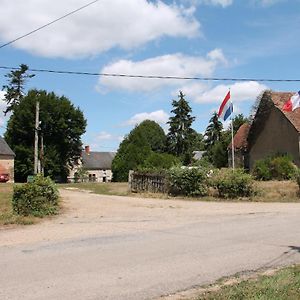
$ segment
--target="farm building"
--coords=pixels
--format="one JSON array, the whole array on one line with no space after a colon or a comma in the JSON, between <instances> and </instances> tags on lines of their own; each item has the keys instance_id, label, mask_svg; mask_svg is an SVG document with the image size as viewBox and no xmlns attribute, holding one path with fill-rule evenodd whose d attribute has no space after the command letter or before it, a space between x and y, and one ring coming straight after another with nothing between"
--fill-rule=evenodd
<instances>
[{"instance_id":1,"label":"farm building","mask_svg":"<svg viewBox=\"0 0 300 300\"><path fill-rule=\"evenodd\" d=\"M0 135L0 175L5 176L3 175L7 176L8 174L8 182L14 182L14 161L15 155L14 153L3 138Z\"/></svg>"},{"instance_id":2,"label":"farm building","mask_svg":"<svg viewBox=\"0 0 300 300\"><path fill-rule=\"evenodd\" d=\"M286 92L278 92L266 91L262 96L257 107L256 112L250 125L243 124L237 132L234 138L235 156L235 163L237 167L243 167L250 170L254 167L255 161L265 158L268 156L278 154L288 154L293 158L293 162L300 168L300 110L299 108L291 112L287 112L282 109L284 105L294 93ZM229 164L232 162L231 153L232 146L231 142L228 148Z\"/></svg>"},{"instance_id":3,"label":"farm building","mask_svg":"<svg viewBox=\"0 0 300 300\"><path fill-rule=\"evenodd\" d=\"M90 151L90 147L86 146L84 151L82 151L81 158L79 165L74 167L71 171L69 178L72 182L74 178L78 177L78 171L81 167L87 175L86 181L93 182L110 182L112 179L112 161L115 156L116 152L98 152Z\"/></svg>"}]
</instances>

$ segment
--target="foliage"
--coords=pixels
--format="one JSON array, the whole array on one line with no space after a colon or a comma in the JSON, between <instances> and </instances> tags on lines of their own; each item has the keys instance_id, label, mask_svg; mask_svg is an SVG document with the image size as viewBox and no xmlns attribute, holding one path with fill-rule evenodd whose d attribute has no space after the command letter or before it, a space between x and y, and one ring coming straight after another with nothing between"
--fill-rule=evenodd
<instances>
[{"instance_id":1,"label":"foliage","mask_svg":"<svg viewBox=\"0 0 300 300\"><path fill-rule=\"evenodd\" d=\"M209 161L208 157L202 157L201 159L194 162L193 165L193 166L206 169L207 170L213 170L214 168L213 164Z\"/></svg>"},{"instance_id":2,"label":"foliage","mask_svg":"<svg viewBox=\"0 0 300 300\"><path fill-rule=\"evenodd\" d=\"M28 66L24 64L21 64L19 69L15 70L13 70L6 75L4 76L8 78L8 84L3 86L2 90L6 91L5 92L5 96L4 100L7 104L7 108L4 112L5 115L9 112L14 110L20 103L21 101L24 97L24 86L27 79L30 78L34 77L36 75L31 74L27 74L28 68Z\"/></svg>"},{"instance_id":3,"label":"foliage","mask_svg":"<svg viewBox=\"0 0 300 300\"><path fill-rule=\"evenodd\" d=\"M63 96L59 97L54 94L43 91L31 90L15 108L8 122L7 130L4 137L16 155L15 162L15 177L16 181L26 181L27 176L33 173L33 150L35 129L35 111L36 101L40 101L40 118L41 122L40 126L39 135L43 136L44 144L44 155L40 158L45 171L45 175L57 180L66 181L70 168L75 160L76 162L80 157L82 145L81 140L81 135L85 132L86 124L82 111L71 104L70 100Z\"/></svg>"},{"instance_id":4,"label":"foliage","mask_svg":"<svg viewBox=\"0 0 300 300\"><path fill-rule=\"evenodd\" d=\"M205 138L206 149L210 149L217 141L220 141L221 137L221 133L223 129L223 125L222 124L219 120L218 114L215 111L209 121L209 124L206 129L205 134L206 140Z\"/></svg>"},{"instance_id":5,"label":"foliage","mask_svg":"<svg viewBox=\"0 0 300 300\"><path fill-rule=\"evenodd\" d=\"M258 180L262 180L264 181L271 180L272 178L270 167L271 159L269 156L268 158L256 161L252 172L253 176Z\"/></svg>"},{"instance_id":6,"label":"foliage","mask_svg":"<svg viewBox=\"0 0 300 300\"><path fill-rule=\"evenodd\" d=\"M298 186L300 191L300 169L298 168L296 172L295 178Z\"/></svg>"},{"instance_id":7,"label":"foliage","mask_svg":"<svg viewBox=\"0 0 300 300\"><path fill-rule=\"evenodd\" d=\"M125 139L121 143L112 164L113 180L116 181L128 181L128 176L129 170L135 170L144 163L147 158L154 152L163 152L166 139L163 129L155 122L149 120L145 120L133 129Z\"/></svg>"},{"instance_id":8,"label":"foliage","mask_svg":"<svg viewBox=\"0 0 300 300\"><path fill-rule=\"evenodd\" d=\"M79 167L76 171L74 175L74 180L76 183L79 182L84 182L87 178L88 180L88 171L86 170L81 166L82 167Z\"/></svg>"},{"instance_id":9,"label":"foliage","mask_svg":"<svg viewBox=\"0 0 300 300\"><path fill-rule=\"evenodd\" d=\"M212 186L216 188L220 197L225 198L229 198L246 197L250 196L254 194L253 180L252 176L244 172L244 170L240 169L233 170L228 168L224 168L214 173L210 181Z\"/></svg>"},{"instance_id":10,"label":"foliage","mask_svg":"<svg viewBox=\"0 0 300 300\"><path fill-rule=\"evenodd\" d=\"M151 170L165 170L169 169L174 166L180 164L180 160L175 156L171 154L165 153L158 153L152 152L142 163L139 167L138 169L140 170L144 169Z\"/></svg>"},{"instance_id":11,"label":"foliage","mask_svg":"<svg viewBox=\"0 0 300 300\"><path fill-rule=\"evenodd\" d=\"M207 170L202 168L192 167L189 168L185 167L173 167L168 171L170 189L170 193L175 195L196 196L204 196L208 194L207 175Z\"/></svg>"},{"instance_id":12,"label":"foliage","mask_svg":"<svg viewBox=\"0 0 300 300\"><path fill-rule=\"evenodd\" d=\"M59 196L58 191L56 187L49 177L45 178L39 175L34 180L32 183L27 183L23 185L14 187L12 202L14 212L20 215L29 216L27 215L41 216L55 214L58 208L58 200Z\"/></svg>"},{"instance_id":13,"label":"foliage","mask_svg":"<svg viewBox=\"0 0 300 300\"><path fill-rule=\"evenodd\" d=\"M253 171L253 175L259 180L270 180L274 179L279 180L288 180L294 178L297 170L295 166L292 161L291 157L287 155L276 155L274 156L268 157L264 159L256 161Z\"/></svg>"},{"instance_id":14,"label":"foliage","mask_svg":"<svg viewBox=\"0 0 300 300\"><path fill-rule=\"evenodd\" d=\"M179 101L173 100L172 105L174 109L170 112L174 115L169 118L168 124L170 125L168 134L167 135L167 149L169 153L181 158L184 164L189 164L192 159L192 155L193 149L195 138L196 132L190 127L195 119L195 117L191 116L192 110L188 103L184 98L185 96L181 90L178 97Z\"/></svg>"},{"instance_id":15,"label":"foliage","mask_svg":"<svg viewBox=\"0 0 300 300\"><path fill-rule=\"evenodd\" d=\"M244 123L249 123L249 119L245 117L244 116L241 112L240 114L236 115L233 119L233 130L234 134L237 132L241 125L246 124ZM231 130L231 124L229 130L230 132Z\"/></svg>"}]
</instances>

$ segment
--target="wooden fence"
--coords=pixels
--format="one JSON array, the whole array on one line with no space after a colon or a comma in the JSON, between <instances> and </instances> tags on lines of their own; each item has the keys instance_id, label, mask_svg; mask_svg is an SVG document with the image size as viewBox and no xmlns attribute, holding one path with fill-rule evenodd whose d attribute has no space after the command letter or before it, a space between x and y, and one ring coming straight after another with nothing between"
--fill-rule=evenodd
<instances>
[{"instance_id":1,"label":"wooden fence","mask_svg":"<svg viewBox=\"0 0 300 300\"><path fill-rule=\"evenodd\" d=\"M167 179L165 175L157 174L147 174L135 172L130 172L129 177L129 184L131 192L138 192L163 193L167 193L168 191L168 183Z\"/></svg>"}]
</instances>

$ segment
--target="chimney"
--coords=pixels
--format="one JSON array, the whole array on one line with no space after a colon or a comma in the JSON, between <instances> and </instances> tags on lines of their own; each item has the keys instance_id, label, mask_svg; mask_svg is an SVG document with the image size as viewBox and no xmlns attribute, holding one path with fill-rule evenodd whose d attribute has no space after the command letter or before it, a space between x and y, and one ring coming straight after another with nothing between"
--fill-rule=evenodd
<instances>
[{"instance_id":1,"label":"chimney","mask_svg":"<svg viewBox=\"0 0 300 300\"><path fill-rule=\"evenodd\" d=\"M85 146L85 152L88 156L90 153L90 146Z\"/></svg>"}]
</instances>

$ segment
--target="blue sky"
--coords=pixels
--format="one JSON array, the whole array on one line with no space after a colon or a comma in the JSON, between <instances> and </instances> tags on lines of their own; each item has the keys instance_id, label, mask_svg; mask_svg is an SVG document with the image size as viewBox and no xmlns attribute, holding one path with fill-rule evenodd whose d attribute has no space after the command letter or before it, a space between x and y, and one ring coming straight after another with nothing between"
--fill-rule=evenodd
<instances>
[{"instance_id":1,"label":"blue sky","mask_svg":"<svg viewBox=\"0 0 300 300\"><path fill-rule=\"evenodd\" d=\"M167 1L125 0L102 0L68 18L0 50L0 66L17 66L23 62L31 68L62 70L149 75L238 78L277 78L282 79L299 78L300 61L299 56L300 16L300 0L289 1L285 0L189 0ZM235 110L248 115L251 107L260 92L267 88L279 91L298 91L300 83L226 82L212 82L116 78L36 73L35 77L28 82L26 88L37 88L55 92L59 95L65 95L77 106L81 108L88 122L87 131L83 138L84 144L90 145L92 150L103 151L117 150L120 140L138 123L145 119L152 119L158 122L167 130L166 123L170 114L172 99L176 99L179 89L185 93L196 117L193 127L199 132L204 132L213 111L217 109L230 86ZM32 30L89 2L89 0L71 0L59 1L56 6L51 0L3 0L0 15L0 44L4 43ZM0 114L0 134L4 134L7 118ZM8 72L0 69L0 87L7 82L4 75ZM3 102L0 107L3 111Z\"/></svg>"}]
</instances>

